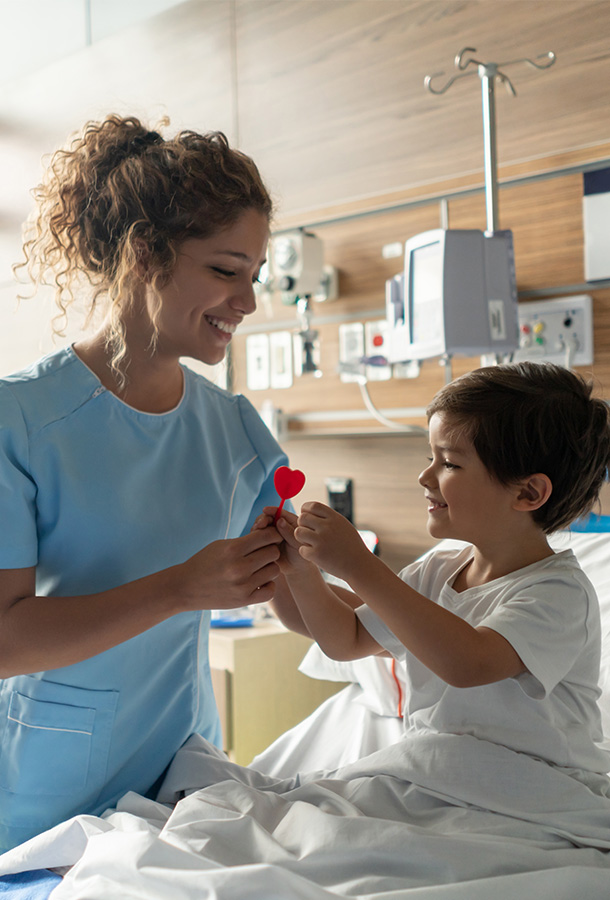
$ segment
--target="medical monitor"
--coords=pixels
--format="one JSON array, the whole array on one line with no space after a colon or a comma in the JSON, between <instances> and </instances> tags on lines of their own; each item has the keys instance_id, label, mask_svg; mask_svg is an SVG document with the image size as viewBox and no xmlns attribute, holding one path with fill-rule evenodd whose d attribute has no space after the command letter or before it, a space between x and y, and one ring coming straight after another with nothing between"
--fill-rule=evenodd
<instances>
[{"instance_id":1,"label":"medical monitor","mask_svg":"<svg viewBox=\"0 0 610 900\"><path fill-rule=\"evenodd\" d=\"M470 356L488 354L507 354L518 347L518 326L517 297L511 232L505 231L488 234L477 230L437 229L414 236L406 241L404 275L390 283L386 292L386 313L390 327L388 346L388 361L393 363L442 356Z\"/></svg>"}]
</instances>

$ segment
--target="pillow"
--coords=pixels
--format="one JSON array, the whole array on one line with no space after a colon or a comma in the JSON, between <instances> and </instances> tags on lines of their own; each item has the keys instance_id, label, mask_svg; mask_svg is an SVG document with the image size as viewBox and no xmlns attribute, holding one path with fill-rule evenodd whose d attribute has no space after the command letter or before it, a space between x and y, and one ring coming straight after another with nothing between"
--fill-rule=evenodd
<instances>
[{"instance_id":1,"label":"pillow","mask_svg":"<svg viewBox=\"0 0 610 900\"><path fill-rule=\"evenodd\" d=\"M610 738L610 532L568 531L549 536L549 542L554 550L572 549L579 563L596 590L600 609L602 644L600 672L600 686L602 693L598 702L602 716L603 733ZM595 517L599 520L610 522L610 517Z\"/></svg>"},{"instance_id":2,"label":"pillow","mask_svg":"<svg viewBox=\"0 0 610 900\"><path fill-rule=\"evenodd\" d=\"M299 671L312 678L338 682L354 682L361 686L363 693L356 701L378 715L385 716L402 717L402 699L404 695L405 673L401 662L395 662L395 678L392 672L392 660L386 657L374 656L351 661L338 661L330 659L315 642L309 649L299 667Z\"/></svg>"}]
</instances>

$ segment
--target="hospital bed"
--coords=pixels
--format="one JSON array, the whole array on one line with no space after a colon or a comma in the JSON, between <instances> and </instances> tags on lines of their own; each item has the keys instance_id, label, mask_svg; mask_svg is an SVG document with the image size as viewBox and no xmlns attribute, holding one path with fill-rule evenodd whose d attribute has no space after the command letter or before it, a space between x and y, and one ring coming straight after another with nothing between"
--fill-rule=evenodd
<instances>
[{"instance_id":1,"label":"hospital bed","mask_svg":"<svg viewBox=\"0 0 610 900\"><path fill-rule=\"evenodd\" d=\"M178 754L156 803L131 793L103 817L80 816L0 857L0 873L15 873L0 879L0 897L12 900L124 900L137 897L149 900L236 900L329 900L336 897L388 900L512 900L523 897L600 900L610 897L610 799L596 783L585 784L539 761L466 735L427 736L414 746L401 739L401 675L388 660L362 660L351 663L333 663L314 646L300 666L308 676L350 683L298 725L283 735L244 769L195 737ZM610 735L610 517L591 517L585 524L552 538L554 549L572 548L597 591L601 609L603 642L600 703L605 733Z\"/></svg>"}]
</instances>

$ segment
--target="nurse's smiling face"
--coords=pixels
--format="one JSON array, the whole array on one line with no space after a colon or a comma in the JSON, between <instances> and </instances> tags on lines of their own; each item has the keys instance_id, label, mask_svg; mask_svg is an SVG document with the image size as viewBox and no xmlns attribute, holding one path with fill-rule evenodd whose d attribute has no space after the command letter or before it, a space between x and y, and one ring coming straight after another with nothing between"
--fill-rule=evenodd
<instances>
[{"instance_id":1,"label":"nurse's smiling face","mask_svg":"<svg viewBox=\"0 0 610 900\"><path fill-rule=\"evenodd\" d=\"M269 234L269 225L266 217L254 209L245 211L234 224L208 238L189 238L178 247L177 260L172 276L158 291L161 303L159 313L154 314L154 300L149 303L150 316L155 320L158 331L156 355L171 357L188 356L210 365L220 362L224 357L233 333L245 316L253 312L256 307L254 285L264 262Z\"/></svg>"}]
</instances>

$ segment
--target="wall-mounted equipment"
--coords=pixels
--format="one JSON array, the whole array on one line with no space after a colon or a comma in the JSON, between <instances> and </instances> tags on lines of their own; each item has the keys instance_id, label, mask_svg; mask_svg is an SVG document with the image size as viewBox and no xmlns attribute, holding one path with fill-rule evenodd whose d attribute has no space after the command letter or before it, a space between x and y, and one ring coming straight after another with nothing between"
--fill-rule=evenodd
<instances>
[{"instance_id":1,"label":"wall-mounted equipment","mask_svg":"<svg viewBox=\"0 0 610 900\"><path fill-rule=\"evenodd\" d=\"M588 294L546 300L523 302L519 304L520 344L514 356L515 361L527 360L552 362L566 367L591 365L593 361L593 339L592 298Z\"/></svg>"},{"instance_id":2,"label":"wall-mounted equipment","mask_svg":"<svg viewBox=\"0 0 610 900\"><path fill-rule=\"evenodd\" d=\"M512 236L509 231L498 231L488 234L475 230L438 229L419 234L405 241L405 277L392 279L386 288L386 312L389 328L386 344L388 362L395 363L441 356L471 356L479 354L506 354L518 347L517 298L515 280Z\"/></svg>"},{"instance_id":3,"label":"wall-mounted equipment","mask_svg":"<svg viewBox=\"0 0 610 900\"><path fill-rule=\"evenodd\" d=\"M303 229L297 229L290 232L279 233L271 238L269 252L269 280L266 289L280 292L283 304L294 305L300 299L309 298L319 302L335 299L337 295L337 275L335 267L324 265L324 251L323 242L318 236Z\"/></svg>"},{"instance_id":4,"label":"wall-mounted equipment","mask_svg":"<svg viewBox=\"0 0 610 900\"><path fill-rule=\"evenodd\" d=\"M318 331L312 327L312 312L309 298L300 298L297 303L297 310L301 328L294 333L294 365L295 375L299 376L309 374L320 378L322 374L320 367L320 348Z\"/></svg>"},{"instance_id":5,"label":"wall-mounted equipment","mask_svg":"<svg viewBox=\"0 0 610 900\"><path fill-rule=\"evenodd\" d=\"M583 178L584 193L583 198L584 258L585 276L588 281L610 279L610 229L608 224L610 220L610 167L584 173Z\"/></svg>"},{"instance_id":6,"label":"wall-mounted equipment","mask_svg":"<svg viewBox=\"0 0 610 900\"><path fill-rule=\"evenodd\" d=\"M271 237L269 248L269 260L263 282L262 292L268 303L271 292L278 292L284 305L296 305L299 327L294 336L294 371L297 376L305 374L321 375L319 364L320 353L318 331L312 327L312 301L321 302L335 299L338 294L338 277L336 267L324 264L323 242L318 236L302 229L279 233Z\"/></svg>"},{"instance_id":7,"label":"wall-mounted equipment","mask_svg":"<svg viewBox=\"0 0 610 900\"><path fill-rule=\"evenodd\" d=\"M512 93L516 93L510 79L500 69L517 62L525 62L539 70L554 64L555 54L547 53L535 60L524 59L503 63L484 63L470 56L477 51L467 46L455 57L457 73L438 89L432 83L439 75L426 77L425 85L433 94L442 94L457 80L477 73L481 81L483 117L487 227L485 231L440 229L414 236L405 242L404 274L386 283L386 315L390 329L388 340L388 359L392 364L440 356L446 367L446 379L451 380L450 365L452 356L494 355L497 360L515 350L518 344L517 292L511 231L499 231L495 118L495 80L501 80Z\"/></svg>"},{"instance_id":8,"label":"wall-mounted equipment","mask_svg":"<svg viewBox=\"0 0 610 900\"><path fill-rule=\"evenodd\" d=\"M348 322L339 325L339 366L340 378L342 382L358 382L364 375L364 365L362 361L365 351L364 325L360 322Z\"/></svg>"},{"instance_id":9,"label":"wall-mounted equipment","mask_svg":"<svg viewBox=\"0 0 610 900\"><path fill-rule=\"evenodd\" d=\"M333 476L325 478L328 504L331 508L340 513L345 517L353 524L354 520L353 503L353 483L351 477Z\"/></svg>"},{"instance_id":10,"label":"wall-mounted equipment","mask_svg":"<svg viewBox=\"0 0 610 900\"><path fill-rule=\"evenodd\" d=\"M247 336L246 345L247 386L249 390L267 390L270 386L270 367L269 338L267 334L255 334Z\"/></svg>"},{"instance_id":11,"label":"wall-mounted equipment","mask_svg":"<svg viewBox=\"0 0 610 900\"><path fill-rule=\"evenodd\" d=\"M323 265L323 243L316 235L300 230L272 237L270 244L270 271L274 281L274 287L287 297L283 302L296 303L296 296L312 296L319 286Z\"/></svg>"}]
</instances>

